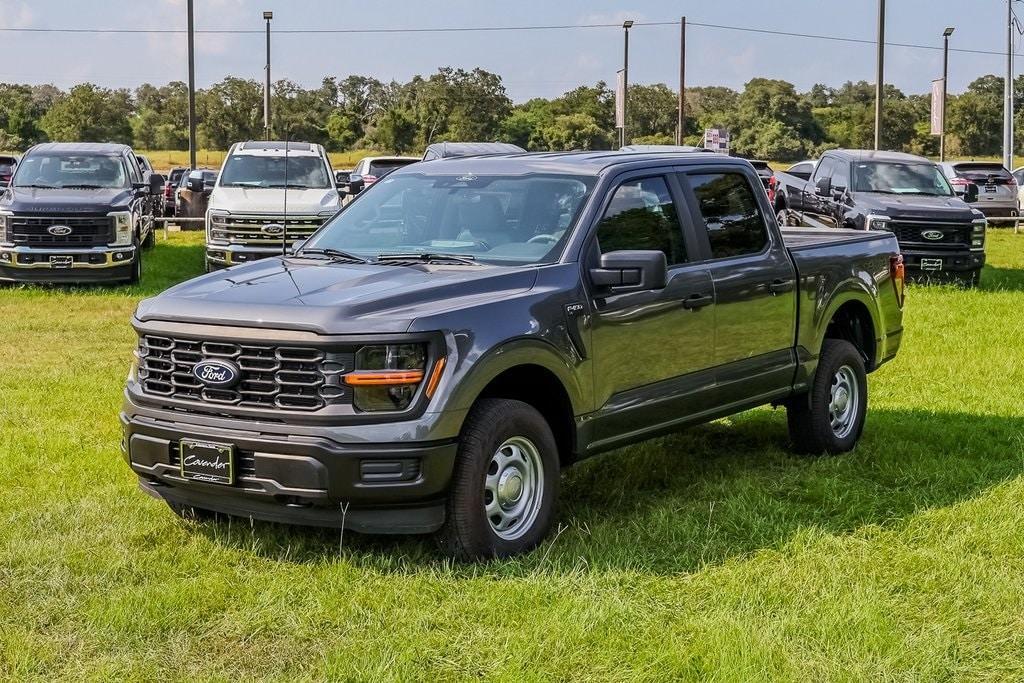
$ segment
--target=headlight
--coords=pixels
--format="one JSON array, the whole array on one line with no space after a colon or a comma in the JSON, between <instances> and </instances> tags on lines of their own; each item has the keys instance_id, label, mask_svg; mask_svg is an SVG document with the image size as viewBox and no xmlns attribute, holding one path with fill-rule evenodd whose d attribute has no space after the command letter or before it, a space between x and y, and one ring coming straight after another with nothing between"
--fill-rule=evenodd
<instances>
[{"instance_id":1,"label":"headlight","mask_svg":"<svg viewBox=\"0 0 1024 683\"><path fill-rule=\"evenodd\" d=\"M219 210L208 210L206 217L207 237L209 242L224 243L228 242L228 236L224 228L229 221L230 212Z\"/></svg>"},{"instance_id":2,"label":"headlight","mask_svg":"<svg viewBox=\"0 0 1024 683\"><path fill-rule=\"evenodd\" d=\"M987 228L987 221L984 219L976 219L972 222L971 249L981 249L984 247L985 235Z\"/></svg>"},{"instance_id":3,"label":"headlight","mask_svg":"<svg viewBox=\"0 0 1024 683\"><path fill-rule=\"evenodd\" d=\"M880 230L891 231L889 224L890 219L888 216L874 215L868 215L866 218L866 226L868 230Z\"/></svg>"},{"instance_id":4,"label":"headlight","mask_svg":"<svg viewBox=\"0 0 1024 683\"><path fill-rule=\"evenodd\" d=\"M355 407L364 411L390 411L403 410L409 406L425 376L426 349L424 344L394 344L394 345L363 346L355 355L355 371L345 376L346 383L353 387Z\"/></svg>"},{"instance_id":5,"label":"headlight","mask_svg":"<svg viewBox=\"0 0 1024 683\"><path fill-rule=\"evenodd\" d=\"M132 244L133 236L132 213L128 212L112 212L107 215L114 219L115 227L115 238L111 245L114 246L129 246Z\"/></svg>"}]
</instances>

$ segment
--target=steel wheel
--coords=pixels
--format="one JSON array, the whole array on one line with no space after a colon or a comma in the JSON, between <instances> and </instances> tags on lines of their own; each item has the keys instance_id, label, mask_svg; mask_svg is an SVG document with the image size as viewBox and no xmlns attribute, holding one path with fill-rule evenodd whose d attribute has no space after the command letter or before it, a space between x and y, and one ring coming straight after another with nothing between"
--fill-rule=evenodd
<instances>
[{"instance_id":1,"label":"steel wheel","mask_svg":"<svg viewBox=\"0 0 1024 683\"><path fill-rule=\"evenodd\" d=\"M847 437L853 430L857 422L859 401L857 377L853 369L847 365L842 365L836 372L833 377L830 391L829 416L831 428L836 437L842 439Z\"/></svg>"},{"instance_id":2,"label":"steel wheel","mask_svg":"<svg viewBox=\"0 0 1024 683\"><path fill-rule=\"evenodd\" d=\"M515 540L532 528L543 500L544 472L541 456L537 446L527 438L516 436L508 439L498 447L488 464L484 485L484 501L485 511L489 524L496 535L505 540Z\"/></svg>"},{"instance_id":3,"label":"steel wheel","mask_svg":"<svg viewBox=\"0 0 1024 683\"><path fill-rule=\"evenodd\" d=\"M776 216L778 225L781 227L785 227L789 225L788 220L788 214L787 210L783 208L778 210Z\"/></svg>"}]
</instances>

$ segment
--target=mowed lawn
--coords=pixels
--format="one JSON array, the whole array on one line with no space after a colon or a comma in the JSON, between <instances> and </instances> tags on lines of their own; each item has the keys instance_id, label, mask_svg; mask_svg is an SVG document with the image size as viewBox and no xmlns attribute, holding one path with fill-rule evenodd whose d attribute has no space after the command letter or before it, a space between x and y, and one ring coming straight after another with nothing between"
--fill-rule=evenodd
<instances>
[{"instance_id":1,"label":"mowed lawn","mask_svg":"<svg viewBox=\"0 0 1024 683\"><path fill-rule=\"evenodd\" d=\"M558 533L526 558L474 566L453 565L437 554L429 538L375 538L243 521L186 522L140 492L119 451L118 408L134 342L128 320L137 300L201 270L199 234L174 234L149 254L142 288L0 289L0 679L93 680L699 680L1022 680L1024 670L1024 237L997 230L989 239L989 262L980 291L915 286L909 290L904 349L896 361L872 376L866 436L855 452L840 457L804 458L787 453L784 413L764 409L590 460L565 473Z\"/></svg>"}]
</instances>

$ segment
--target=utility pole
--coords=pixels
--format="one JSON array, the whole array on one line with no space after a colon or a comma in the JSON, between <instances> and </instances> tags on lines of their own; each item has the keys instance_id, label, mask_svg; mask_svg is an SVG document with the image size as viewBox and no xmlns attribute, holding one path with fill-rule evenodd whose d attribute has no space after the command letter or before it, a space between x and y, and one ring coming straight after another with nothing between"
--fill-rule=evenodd
<instances>
[{"instance_id":1,"label":"utility pole","mask_svg":"<svg viewBox=\"0 0 1024 683\"><path fill-rule=\"evenodd\" d=\"M1003 152L1003 164L1008 169L1013 169L1013 119L1014 111L1013 92L1014 88L1013 79L1013 39L1014 19L1012 5L1014 0L1007 0L1007 52L1006 75L1004 85L1004 129Z\"/></svg>"},{"instance_id":2,"label":"utility pole","mask_svg":"<svg viewBox=\"0 0 1024 683\"><path fill-rule=\"evenodd\" d=\"M629 42L629 30L633 24L633 20L627 20L623 22L624 36L624 49L622 101L622 125L620 133L620 147L625 146L627 142L628 83Z\"/></svg>"},{"instance_id":3,"label":"utility pole","mask_svg":"<svg viewBox=\"0 0 1024 683\"><path fill-rule=\"evenodd\" d=\"M881 147L882 113L882 106L884 87L884 53L885 31L885 0L879 0L878 11L877 52L876 94L875 111L875 122L874 149L878 151Z\"/></svg>"},{"instance_id":4,"label":"utility pole","mask_svg":"<svg viewBox=\"0 0 1024 683\"><path fill-rule=\"evenodd\" d=\"M940 142L940 161L945 161L945 142L946 120L946 109L948 82L948 66L949 38L954 31L954 27L947 27L943 33L944 40L943 63L942 90L941 117Z\"/></svg>"},{"instance_id":5,"label":"utility pole","mask_svg":"<svg viewBox=\"0 0 1024 683\"><path fill-rule=\"evenodd\" d=\"M264 113L265 139L270 140L272 136L271 97L271 21L273 17L273 11L263 11L263 17L266 22L266 55L264 99Z\"/></svg>"},{"instance_id":6,"label":"utility pole","mask_svg":"<svg viewBox=\"0 0 1024 683\"><path fill-rule=\"evenodd\" d=\"M685 120L685 50L686 28L686 17L682 16L680 23L680 49L678 107L676 142L677 145L682 145L683 141Z\"/></svg>"},{"instance_id":7,"label":"utility pole","mask_svg":"<svg viewBox=\"0 0 1024 683\"><path fill-rule=\"evenodd\" d=\"M196 166L196 129L195 96L194 55L194 21L193 0L187 0L187 31L188 73L188 105L189 167L193 170Z\"/></svg>"}]
</instances>

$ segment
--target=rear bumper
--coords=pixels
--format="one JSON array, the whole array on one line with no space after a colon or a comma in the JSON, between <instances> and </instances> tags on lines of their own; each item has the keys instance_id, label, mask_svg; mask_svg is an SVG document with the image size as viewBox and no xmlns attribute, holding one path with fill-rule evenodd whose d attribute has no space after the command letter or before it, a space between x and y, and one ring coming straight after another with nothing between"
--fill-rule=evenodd
<instances>
[{"instance_id":1,"label":"rear bumper","mask_svg":"<svg viewBox=\"0 0 1024 683\"><path fill-rule=\"evenodd\" d=\"M0 247L0 280L14 282L47 282L64 283L87 282L109 282L127 279L131 275L133 260L140 257L135 247L108 247L104 246L87 248L33 247ZM61 261L62 265L56 265L55 260Z\"/></svg>"},{"instance_id":2,"label":"rear bumper","mask_svg":"<svg viewBox=\"0 0 1024 683\"><path fill-rule=\"evenodd\" d=\"M444 507L457 447L455 440L426 443L339 443L331 439L257 431L259 423L248 423L232 429L187 423L187 416L177 415L167 420L121 413L123 454L145 491L161 499L232 515L292 524L348 528L359 532L389 534L428 533L439 529L444 520ZM236 483L230 486L190 481L181 477L178 444L181 438L194 438L231 444L236 448Z\"/></svg>"}]
</instances>

